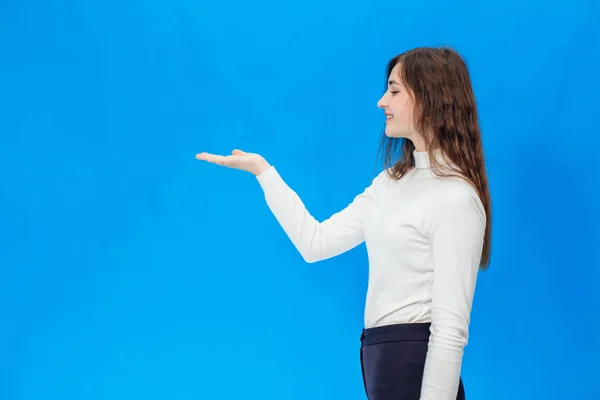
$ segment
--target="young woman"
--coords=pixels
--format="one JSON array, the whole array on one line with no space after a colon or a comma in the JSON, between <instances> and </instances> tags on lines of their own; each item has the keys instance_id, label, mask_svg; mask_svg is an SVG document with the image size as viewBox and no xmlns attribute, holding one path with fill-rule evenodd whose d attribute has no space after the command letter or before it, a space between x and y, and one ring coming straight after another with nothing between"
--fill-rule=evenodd
<instances>
[{"instance_id":1,"label":"young woman","mask_svg":"<svg viewBox=\"0 0 600 400\"><path fill-rule=\"evenodd\" d=\"M491 203L486 174L476 104L467 67L461 56L451 48L415 48L395 57L388 63L386 77L387 90L377 104L385 114L386 124L383 142L385 169L344 209L322 222L315 221L298 196L283 180L276 169L259 155L236 150L226 156L203 153L197 155L197 159L250 172L255 175L264 192L266 203L306 262L314 262L330 258L352 249L364 241L368 250L369 278L360 353L365 389L369 400L443 400L466 399L461 377L463 350L467 343L471 309L478 272L489 265L491 246ZM400 150L399 158L393 160L396 150Z\"/></svg>"}]
</instances>

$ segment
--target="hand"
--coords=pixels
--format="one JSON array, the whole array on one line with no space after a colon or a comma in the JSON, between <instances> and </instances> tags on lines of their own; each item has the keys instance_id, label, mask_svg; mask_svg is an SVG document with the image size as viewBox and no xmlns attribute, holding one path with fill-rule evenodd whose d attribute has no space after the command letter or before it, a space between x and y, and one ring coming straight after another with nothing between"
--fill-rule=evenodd
<instances>
[{"instance_id":1,"label":"hand","mask_svg":"<svg viewBox=\"0 0 600 400\"><path fill-rule=\"evenodd\" d=\"M203 152L196 155L196 159L209 162L215 164L249 172L256 176L267 170L270 166L268 162L259 154L251 153L247 153L237 149L232 151L232 154L227 156L217 155Z\"/></svg>"}]
</instances>

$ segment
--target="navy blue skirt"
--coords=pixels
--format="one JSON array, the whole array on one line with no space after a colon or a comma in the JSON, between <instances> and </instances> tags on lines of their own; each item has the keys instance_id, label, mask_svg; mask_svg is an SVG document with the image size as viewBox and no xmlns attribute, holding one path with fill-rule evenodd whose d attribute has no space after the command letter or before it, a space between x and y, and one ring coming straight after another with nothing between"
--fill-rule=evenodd
<instances>
[{"instance_id":1,"label":"navy blue skirt","mask_svg":"<svg viewBox=\"0 0 600 400\"><path fill-rule=\"evenodd\" d=\"M360 354L364 386L368 400L419 400L430 331L430 323L414 323L412 324L399 324L363 329L361 337L361 345ZM456 400L464 400L466 396L461 378Z\"/></svg>"}]
</instances>

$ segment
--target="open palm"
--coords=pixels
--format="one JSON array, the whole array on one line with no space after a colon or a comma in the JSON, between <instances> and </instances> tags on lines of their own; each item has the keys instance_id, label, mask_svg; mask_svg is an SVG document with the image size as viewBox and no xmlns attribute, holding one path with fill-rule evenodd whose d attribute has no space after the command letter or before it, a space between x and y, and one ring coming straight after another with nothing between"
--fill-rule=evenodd
<instances>
[{"instance_id":1,"label":"open palm","mask_svg":"<svg viewBox=\"0 0 600 400\"><path fill-rule=\"evenodd\" d=\"M215 164L249 172L255 175L259 175L267 169L269 168L269 165L263 157L255 153L248 153L237 149L232 151L231 155L219 155L203 152L196 155L196 159L209 162Z\"/></svg>"}]
</instances>

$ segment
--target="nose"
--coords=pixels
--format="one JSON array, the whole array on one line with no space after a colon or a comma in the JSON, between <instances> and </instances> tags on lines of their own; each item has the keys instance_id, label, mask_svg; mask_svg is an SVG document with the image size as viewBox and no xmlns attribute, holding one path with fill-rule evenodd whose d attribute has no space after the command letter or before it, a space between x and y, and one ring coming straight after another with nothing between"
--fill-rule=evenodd
<instances>
[{"instance_id":1,"label":"nose","mask_svg":"<svg viewBox=\"0 0 600 400\"><path fill-rule=\"evenodd\" d=\"M385 95L378 100L377 105L378 107L383 109L384 108L386 107L385 96Z\"/></svg>"}]
</instances>

